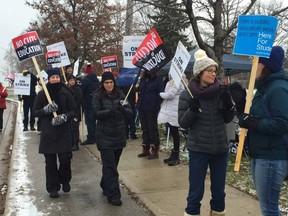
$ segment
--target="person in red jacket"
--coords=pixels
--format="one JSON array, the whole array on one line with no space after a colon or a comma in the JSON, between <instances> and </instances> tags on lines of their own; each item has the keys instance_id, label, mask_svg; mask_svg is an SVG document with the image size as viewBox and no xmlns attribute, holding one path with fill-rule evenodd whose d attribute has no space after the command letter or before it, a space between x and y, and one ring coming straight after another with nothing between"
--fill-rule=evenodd
<instances>
[{"instance_id":1,"label":"person in red jacket","mask_svg":"<svg viewBox=\"0 0 288 216\"><path fill-rule=\"evenodd\" d=\"M3 86L1 82L0 83L0 132L2 132L3 126L3 117L4 109L6 109L6 97L8 96L7 89Z\"/></svg>"}]
</instances>

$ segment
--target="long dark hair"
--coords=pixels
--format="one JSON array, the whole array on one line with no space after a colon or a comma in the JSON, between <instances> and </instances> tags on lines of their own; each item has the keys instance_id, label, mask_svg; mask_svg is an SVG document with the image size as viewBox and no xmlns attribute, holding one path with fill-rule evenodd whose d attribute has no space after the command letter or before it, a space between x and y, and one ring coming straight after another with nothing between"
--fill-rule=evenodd
<instances>
[{"instance_id":1,"label":"long dark hair","mask_svg":"<svg viewBox=\"0 0 288 216\"><path fill-rule=\"evenodd\" d=\"M103 84L100 84L100 87L93 92L93 95L95 95L101 99L105 98L103 97L109 97L107 96L111 97L112 100L118 97L118 95L122 93L122 92L117 86L115 81L114 83L114 87L111 94L108 95L107 91L105 89Z\"/></svg>"}]
</instances>

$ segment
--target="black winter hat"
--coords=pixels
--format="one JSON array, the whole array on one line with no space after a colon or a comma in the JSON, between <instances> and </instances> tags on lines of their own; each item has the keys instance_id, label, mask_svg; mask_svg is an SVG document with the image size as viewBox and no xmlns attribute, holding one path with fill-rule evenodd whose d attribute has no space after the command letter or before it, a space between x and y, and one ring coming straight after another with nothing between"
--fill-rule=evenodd
<instances>
[{"instance_id":1,"label":"black winter hat","mask_svg":"<svg viewBox=\"0 0 288 216\"><path fill-rule=\"evenodd\" d=\"M68 75L67 77L67 81L71 80L72 79L76 80L75 76L73 75Z\"/></svg>"},{"instance_id":2,"label":"black winter hat","mask_svg":"<svg viewBox=\"0 0 288 216\"><path fill-rule=\"evenodd\" d=\"M114 75L110 72L105 72L102 74L102 78L101 82L102 84L107 80L113 80L114 84L115 83L115 79Z\"/></svg>"},{"instance_id":3,"label":"black winter hat","mask_svg":"<svg viewBox=\"0 0 288 216\"><path fill-rule=\"evenodd\" d=\"M57 76L61 77L61 73L59 68L51 68L53 69L49 69L47 72L48 76L48 80L49 80L51 76L55 75L59 75Z\"/></svg>"},{"instance_id":4,"label":"black winter hat","mask_svg":"<svg viewBox=\"0 0 288 216\"><path fill-rule=\"evenodd\" d=\"M262 63L272 70L273 72L277 72L281 70L283 66L284 56L284 51L282 47L278 46L273 46L271 51L270 56L269 58L260 57L259 59L259 63Z\"/></svg>"}]
</instances>

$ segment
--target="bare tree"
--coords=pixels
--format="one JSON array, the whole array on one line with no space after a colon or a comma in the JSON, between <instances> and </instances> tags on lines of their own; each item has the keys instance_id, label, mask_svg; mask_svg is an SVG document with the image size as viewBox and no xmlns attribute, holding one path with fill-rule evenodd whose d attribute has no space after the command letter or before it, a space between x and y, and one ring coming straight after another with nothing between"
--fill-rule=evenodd
<instances>
[{"instance_id":1,"label":"bare tree","mask_svg":"<svg viewBox=\"0 0 288 216\"><path fill-rule=\"evenodd\" d=\"M220 71L223 71L223 62L222 57L225 52L230 52L235 38L235 29L237 28L238 18L239 15L254 14L253 8L258 0L243 1L241 0L210 0L206 1L200 0L182 0L183 8L175 9L187 14L188 19L187 20L191 24L194 35L198 45L201 49L205 50L208 55L220 64ZM280 19L285 16L282 14L287 14L288 7L281 6L283 7L275 7L272 12L270 8L270 13L265 15L272 15L277 17ZM136 0L135 1L147 4L156 7L162 8L167 6L160 4L160 0Z\"/></svg>"},{"instance_id":2,"label":"bare tree","mask_svg":"<svg viewBox=\"0 0 288 216\"><path fill-rule=\"evenodd\" d=\"M43 45L48 45L62 41L64 41L71 63L75 62L79 57L80 61L80 69L86 60L96 65L98 70L101 71L101 66L98 61L101 57L113 54L114 55L121 54L121 47L119 42L122 38L120 24L121 21L117 20L120 11L124 11L122 7L117 1L114 5L109 5L107 0L67 0L63 1L43 0L44 1L32 2L26 1L26 4L39 11L40 15L40 19L30 24L29 30L37 31L39 37L42 41Z\"/></svg>"}]
</instances>

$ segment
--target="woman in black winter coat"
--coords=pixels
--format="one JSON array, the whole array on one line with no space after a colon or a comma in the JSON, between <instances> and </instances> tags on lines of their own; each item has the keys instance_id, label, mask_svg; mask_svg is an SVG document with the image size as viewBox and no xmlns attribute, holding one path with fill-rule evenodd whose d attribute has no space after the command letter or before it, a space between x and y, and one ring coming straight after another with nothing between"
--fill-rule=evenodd
<instances>
[{"instance_id":1,"label":"woman in black winter coat","mask_svg":"<svg viewBox=\"0 0 288 216\"><path fill-rule=\"evenodd\" d=\"M195 62L193 68L193 73L195 77L190 80L188 86L189 90L193 95L193 99L189 94L187 90L182 91L179 99L178 114L178 121L181 128L188 129L187 148L189 151L189 191L187 199L187 206L185 210L184 216L196 215L200 215L201 200L204 194L204 184L208 167L210 171L211 187L210 216L225 216L225 185L228 151L229 147L225 127L225 123L229 123L234 118L234 105L227 85L220 85L216 77L218 64L212 59L207 57L206 52L201 49L195 52Z\"/></svg>"},{"instance_id":2,"label":"woman in black winter coat","mask_svg":"<svg viewBox=\"0 0 288 216\"><path fill-rule=\"evenodd\" d=\"M97 143L97 147L101 154L102 166L102 176L100 185L103 190L103 194L107 197L109 203L118 206L122 205L120 188L119 187L119 176L117 168L123 148L126 146L126 135L124 119L132 117L132 111L129 103L123 103L125 96L116 86L114 77L111 72L106 72L102 74L101 86L95 93L92 102L93 111L97 120L96 135Z\"/></svg>"},{"instance_id":3,"label":"woman in black winter coat","mask_svg":"<svg viewBox=\"0 0 288 216\"><path fill-rule=\"evenodd\" d=\"M43 90L39 92L36 98L33 109L35 116L41 118L41 133L39 149L39 154L44 154L45 158L46 184L46 189L50 195L51 198L58 198L58 192L61 188L60 184L62 184L62 189L65 193L70 191L71 170L72 148L72 141L71 122L74 118L76 107L72 93L60 80L60 71L58 68L54 68L47 71L48 75L48 81L47 88L53 102L49 104L47 99ZM53 112L57 112L57 117L53 117ZM59 160L59 167L57 163L57 156Z\"/></svg>"}]
</instances>

